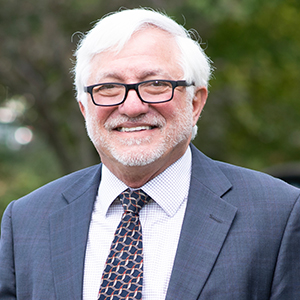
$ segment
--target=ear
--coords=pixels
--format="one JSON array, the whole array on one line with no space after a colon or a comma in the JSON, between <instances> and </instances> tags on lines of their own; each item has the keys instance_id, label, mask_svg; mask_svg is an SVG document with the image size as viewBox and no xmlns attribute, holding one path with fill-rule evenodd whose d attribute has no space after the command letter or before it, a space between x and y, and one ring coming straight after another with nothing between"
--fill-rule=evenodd
<instances>
[{"instance_id":1,"label":"ear","mask_svg":"<svg viewBox=\"0 0 300 300\"><path fill-rule=\"evenodd\" d=\"M196 125L197 122L203 109L205 105L208 94L208 92L206 88L205 87L201 87L197 89L193 99L193 126Z\"/></svg>"},{"instance_id":2,"label":"ear","mask_svg":"<svg viewBox=\"0 0 300 300\"><path fill-rule=\"evenodd\" d=\"M83 106L82 102L79 101L79 104L80 110L84 118L86 117L86 114L84 104Z\"/></svg>"}]
</instances>

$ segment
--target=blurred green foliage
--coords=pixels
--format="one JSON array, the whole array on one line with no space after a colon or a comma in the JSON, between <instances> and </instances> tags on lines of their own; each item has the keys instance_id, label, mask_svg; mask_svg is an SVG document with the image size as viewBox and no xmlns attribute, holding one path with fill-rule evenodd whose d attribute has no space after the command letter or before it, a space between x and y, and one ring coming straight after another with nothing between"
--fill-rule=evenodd
<instances>
[{"instance_id":1,"label":"blurred green foliage","mask_svg":"<svg viewBox=\"0 0 300 300\"><path fill-rule=\"evenodd\" d=\"M215 79L211 81L211 92L206 111L203 116L203 123L199 126L204 130L199 133L200 140L209 141L206 151L215 157L223 160L257 169L262 169L269 165L300 159L300 105L299 101L300 91L299 79L300 75L300 35L298 29L300 25L300 2L289 0L286 1L254 1L250 13L241 18L238 14L237 18L225 16L219 21L217 26L211 28L211 35L208 39L208 47L207 52L214 61L216 66Z\"/></svg>"},{"instance_id":2,"label":"blurred green foliage","mask_svg":"<svg viewBox=\"0 0 300 300\"><path fill-rule=\"evenodd\" d=\"M296 0L201 0L150 0L146 1L124 0L107 1L103 0L29 0L25 1L9 0L1 3L0 18L0 106L4 106L7 101L16 95L22 95L27 101L27 110L17 122L33 127L36 138L32 143L18 151L12 151L1 145L0 150L0 215L8 202L27 193L48 181L75 170L98 162L97 154L86 136L83 121L75 101L70 72L72 65L72 55L82 32L89 30L94 22L105 14L123 7L129 8L145 6L164 11L188 29L193 28L198 31L207 54L214 62L215 72L211 82L209 99L198 125L199 129L195 144L205 153L213 158L260 170L275 164L300 160L300 61L300 2Z\"/></svg>"},{"instance_id":3,"label":"blurred green foliage","mask_svg":"<svg viewBox=\"0 0 300 300\"><path fill-rule=\"evenodd\" d=\"M1 216L6 206L9 202L18 198L30 192L44 184L58 177L62 174L56 157L54 155L44 143L40 143L38 140L17 152L11 150L7 150L3 145L0 148L0 216Z\"/></svg>"}]
</instances>

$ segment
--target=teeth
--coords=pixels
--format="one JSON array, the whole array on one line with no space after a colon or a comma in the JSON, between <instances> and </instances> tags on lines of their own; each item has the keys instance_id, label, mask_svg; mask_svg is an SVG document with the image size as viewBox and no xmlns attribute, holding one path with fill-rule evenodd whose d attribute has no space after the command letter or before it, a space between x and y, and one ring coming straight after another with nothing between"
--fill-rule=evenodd
<instances>
[{"instance_id":1,"label":"teeth","mask_svg":"<svg viewBox=\"0 0 300 300\"><path fill-rule=\"evenodd\" d=\"M149 130L153 128L149 126L139 126L137 127L126 128L124 127L118 128L118 131L123 132L131 132L145 130Z\"/></svg>"}]
</instances>

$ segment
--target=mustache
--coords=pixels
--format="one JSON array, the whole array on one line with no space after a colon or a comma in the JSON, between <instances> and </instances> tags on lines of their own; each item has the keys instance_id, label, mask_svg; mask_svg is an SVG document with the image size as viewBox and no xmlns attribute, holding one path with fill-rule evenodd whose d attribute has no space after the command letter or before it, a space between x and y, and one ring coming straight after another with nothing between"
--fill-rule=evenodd
<instances>
[{"instance_id":1,"label":"mustache","mask_svg":"<svg viewBox=\"0 0 300 300\"><path fill-rule=\"evenodd\" d=\"M166 125L166 120L161 116L152 116L145 114L147 115L142 115L133 118L122 115L108 119L105 123L104 125L105 129L109 130L110 131L122 126L124 123L128 122L132 123L147 124L148 126L161 128Z\"/></svg>"}]
</instances>

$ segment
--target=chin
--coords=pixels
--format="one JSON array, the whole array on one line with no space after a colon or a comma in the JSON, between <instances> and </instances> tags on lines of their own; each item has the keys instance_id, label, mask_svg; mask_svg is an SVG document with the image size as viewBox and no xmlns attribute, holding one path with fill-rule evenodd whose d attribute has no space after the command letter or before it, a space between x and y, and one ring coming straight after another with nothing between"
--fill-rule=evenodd
<instances>
[{"instance_id":1,"label":"chin","mask_svg":"<svg viewBox=\"0 0 300 300\"><path fill-rule=\"evenodd\" d=\"M154 162L163 156L164 152L163 149L156 149L152 151L145 151L143 150L135 151L121 152L115 149L111 149L111 155L120 163L125 166L135 167L148 165Z\"/></svg>"}]
</instances>

